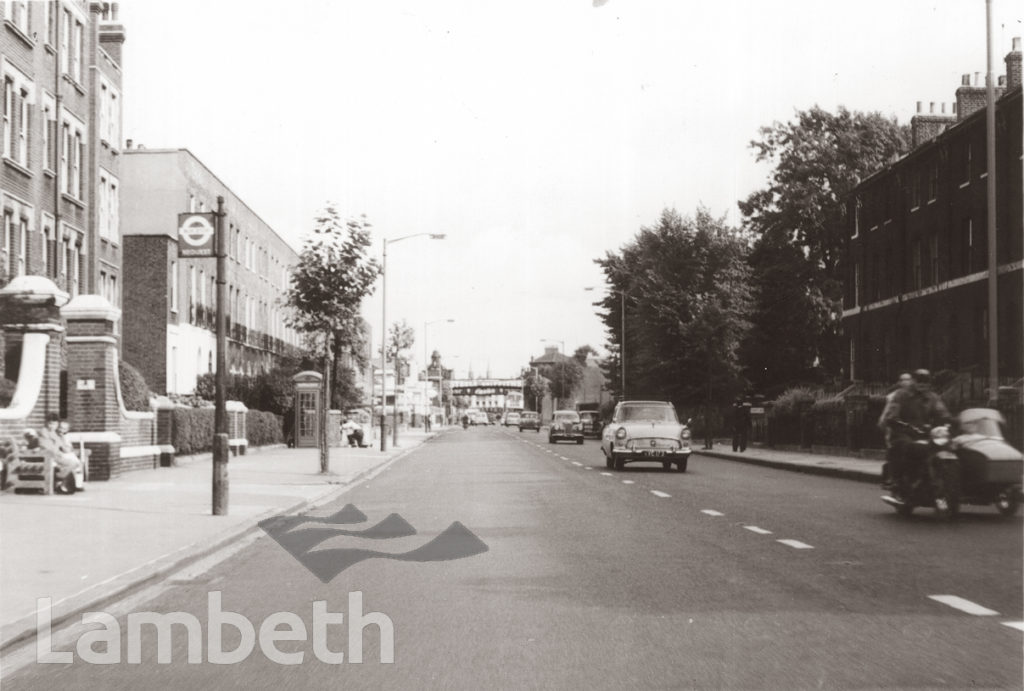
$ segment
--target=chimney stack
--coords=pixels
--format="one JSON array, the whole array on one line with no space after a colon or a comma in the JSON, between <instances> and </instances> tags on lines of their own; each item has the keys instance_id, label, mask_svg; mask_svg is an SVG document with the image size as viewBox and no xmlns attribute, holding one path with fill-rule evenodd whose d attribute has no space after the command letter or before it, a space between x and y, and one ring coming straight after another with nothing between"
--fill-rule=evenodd
<instances>
[{"instance_id":1,"label":"chimney stack","mask_svg":"<svg viewBox=\"0 0 1024 691\"><path fill-rule=\"evenodd\" d=\"M1012 40L1012 51L1005 57L1006 71L1006 89L1010 90L1021 86L1021 66L1022 62L1021 43L1021 37L1014 37Z\"/></svg>"}]
</instances>

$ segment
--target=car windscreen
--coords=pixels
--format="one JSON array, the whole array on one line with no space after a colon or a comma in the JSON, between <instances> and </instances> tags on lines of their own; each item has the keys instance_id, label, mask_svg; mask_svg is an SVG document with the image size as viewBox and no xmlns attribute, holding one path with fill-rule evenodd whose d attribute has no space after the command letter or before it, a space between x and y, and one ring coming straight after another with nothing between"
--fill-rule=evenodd
<instances>
[{"instance_id":1,"label":"car windscreen","mask_svg":"<svg viewBox=\"0 0 1024 691\"><path fill-rule=\"evenodd\" d=\"M569 412L565 413L555 413L554 419L559 422L576 422L580 419L578 414L573 412Z\"/></svg>"},{"instance_id":2,"label":"car windscreen","mask_svg":"<svg viewBox=\"0 0 1024 691\"><path fill-rule=\"evenodd\" d=\"M674 409L668 406L624 406L619 410L618 421L643 421L666 422L677 423L678 419Z\"/></svg>"}]
</instances>

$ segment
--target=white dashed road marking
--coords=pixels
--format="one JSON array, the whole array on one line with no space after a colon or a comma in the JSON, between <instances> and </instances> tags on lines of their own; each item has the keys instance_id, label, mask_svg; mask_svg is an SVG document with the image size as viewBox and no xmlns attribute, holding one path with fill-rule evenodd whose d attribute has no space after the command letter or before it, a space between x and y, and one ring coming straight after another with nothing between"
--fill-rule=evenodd
<instances>
[{"instance_id":1,"label":"white dashed road marking","mask_svg":"<svg viewBox=\"0 0 1024 691\"><path fill-rule=\"evenodd\" d=\"M662 498L669 498L672 496L668 494L657 490L650 490L651 493L656 496Z\"/></svg>"},{"instance_id":2,"label":"white dashed road marking","mask_svg":"<svg viewBox=\"0 0 1024 691\"><path fill-rule=\"evenodd\" d=\"M622 480L623 484L634 484L634 481L630 480Z\"/></svg>"},{"instance_id":3,"label":"white dashed road marking","mask_svg":"<svg viewBox=\"0 0 1024 691\"><path fill-rule=\"evenodd\" d=\"M929 598L951 607L970 614L981 616L989 616L998 615L998 612L987 608L957 596L949 595L928 595Z\"/></svg>"},{"instance_id":4,"label":"white dashed road marking","mask_svg":"<svg viewBox=\"0 0 1024 691\"><path fill-rule=\"evenodd\" d=\"M607 472L603 472L599 473L603 476L607 476L610 477L614 474Z\"/></svg>"},{"instance_id":5,"label":"white dashed road marking","mask_svg":"<svg viewBox=\"0 0 1024 691\"><path fill-rule=\"evenodd\" d=\"M765 535L772 534L772 531L768 530L755 526L747 525L743 527L750 531L761 535Z\"/></svg>"},{"instance_id":6,"label":"white dashed road marking","mask_svg":"<svg viewBox=\"0 0 1024 691\"><path fill-rule=\"evenodd\" d=\"M584 469L587 470L593 470L593 467L589 466L585 466Z\"/></svg>"},{"instance_id":7,"label":"white dashed road marking","mask_svg":"<svg viewBox=\"0 0 1024 691\"><path fill-rule=\"evenodd\" d=\"M718 511L714 510L710 510L706 509L707 510L702 510L702 513L712 516L724 516L724 514Z\"/></svg>"},{"instance_id":8,"label":"white dashed road marking","mask_svg":"<svg viewBox=\"0 0 1024 691\"><path fill-rule=\"evenodd\" d=\"M566 461L570 460L568 458L563 456L559 456L560 459Z\"/></svg>"},{"instance_id":9,"label":"white dashed road marking","mask_svg":"<svg viewBox=\"0 0 1024 691\"><path fill-rule=\"evenodd\" d=\"M776 541L791 547L795 549L813 549L813 546L807 544L796 540L790 539L780 539Z\"/></svg>"},{"instance_id":10,"label":"white dashed road marking","mask_svg":"<svg viewBox=\"0 0 1024 691\"><path fill-rule=\"evenodd\" d=\"M583 464L579 462L573 461L572 460L572 464L576 466L581 467Z\"/></svg>"},{"instance_id":11,"label":"white dashed road marking","mask_svg":"<svg viewBox=\"0 0 1024 691\"><path fill-rule=\"evenodd\" d=\"M1012 628L1022 631L1024 631L1024 622L1003 622L1003 625Z\"/></svg>"}]
</instances>

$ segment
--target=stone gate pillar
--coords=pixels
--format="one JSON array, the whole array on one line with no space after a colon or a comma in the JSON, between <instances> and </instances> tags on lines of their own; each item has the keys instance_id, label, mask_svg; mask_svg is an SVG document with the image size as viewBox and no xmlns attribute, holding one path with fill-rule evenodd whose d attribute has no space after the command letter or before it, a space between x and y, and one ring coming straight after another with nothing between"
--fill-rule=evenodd
<instances>
[{"instance_id":1,"label":"stone gate pillar","mask_svg":"<svg viewBox=\"0 0 1024 691\"><path fill-rule=\"evenodd\" d=\"M68 301L68 294L60 290L48 279L38 276L18 276L0 290L0 328L4 333L5 349L12 351L12 362L17 361L17 371L7 371L7 378L18 381L14 395L8 407L0 409L0 434L20 436L26 427L41 428L48 413L60 413L61 340L65 330L61 323L60 308ZM6 357L7 353L0 353L0 357Z\"/></svg>"}]
</instances>

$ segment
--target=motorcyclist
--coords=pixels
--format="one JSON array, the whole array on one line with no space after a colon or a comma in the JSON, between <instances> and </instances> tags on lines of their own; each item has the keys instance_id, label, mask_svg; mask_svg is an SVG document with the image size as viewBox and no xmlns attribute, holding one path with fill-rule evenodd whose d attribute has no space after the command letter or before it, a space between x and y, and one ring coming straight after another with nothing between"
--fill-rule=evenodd
<instances>
[{"instance_id":1,"label":"motorcyclist","mask_svg":"<svg viewBox=\"0 0 1024 691\"><path fill-rule=\"evenodd\" d=\"M911 385L897 391L883 413L879 425L888 430L891 447L891 472L897 492L905 482L906 476L919 462L927 458L929 451L927 446L913 443L928 429L938 425L947 424L952 420L949 412L939 396L931 390L931 374L926 368L913 371Z\"/></svg>"},{"instance_id":2,"label":"motorcyclist","mask_svg":"<svg viewBox=\"0 0 1024 691\"><path fill-rule=\"evenodd\" d=\"M913 377L908 371L900 374L896 385L886 396L886 402L878 424L885 437L886 461L883 465L882 478L882 484L884 489L892 489L893 483L893 448L891 431L887 421L894 403L897 394L901 391L910 388L913 384Z\"/></svg>"}]
</instances>

